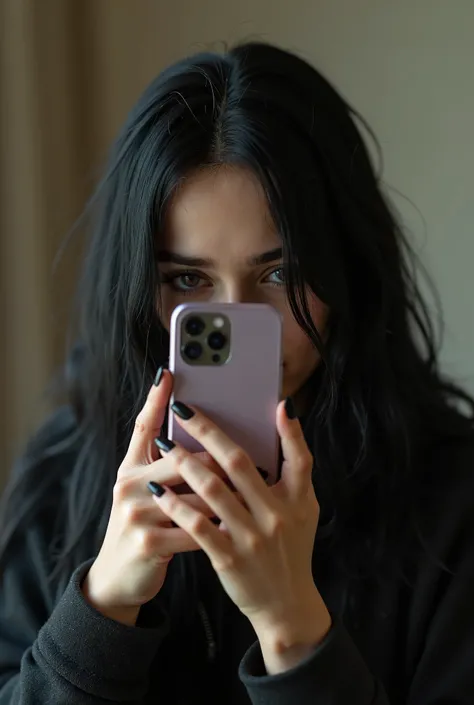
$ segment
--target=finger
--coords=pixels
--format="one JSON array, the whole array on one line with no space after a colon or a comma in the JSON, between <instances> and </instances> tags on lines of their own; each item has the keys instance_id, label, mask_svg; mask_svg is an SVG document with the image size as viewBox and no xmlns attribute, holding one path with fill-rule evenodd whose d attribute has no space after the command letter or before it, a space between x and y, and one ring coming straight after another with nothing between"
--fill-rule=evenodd
<instances>
[{"instance_id":1,"label":"finger","mask_svg":"<svg viewBox=\"0 0 474 705\"><path fill-rule=\"evenodd\" d=\"M171 407L177 418L178 423L210 453L225 472L233 485L242 496L251 513L257 520L266 513L273 502L273 496L253 463L245 451L234 442L214 423L195 408L191 409L176 401Z\"/></svg>"},{"instance_id":2,"label":"finger","mask_svg":"<svg viewBox=\"0 0 474 705\"><path fill-rule=\"evenodd\" d=\"M137 504L135 501L135 512L139 511L139 519L135 519L138 523L151 526L156 525L156 526L168 521L168 516L162 512L159 506L157 507L151 500L145 504L143 501ZM216 516L214 511L208 506L204 500L194 493L179 495L184 502L203 514L209 518L213 518ZM150 493L150 498L153 496Z\"/></svg>"},{"instance_id":3,"label":"finger","mask_svg":"<svg viewBox=\"0 0 474 705\"><path fill-rule=\"evenodd\" d=\"M198 546L204 550L214 565L224 564L226 558L232 550L232 543L229 537L222 532L206 517L200 512L184 502L181 497L175 494L170 488L166 488L164 494L160 497L153 495L153 499L168 517L194 540Z\"/></svg>"},{"instance_id":4,"label":"finger","mask_svg":"<svg viewBox=\"0 0 474 705\"><path fill-rule=\"evenodd\" d=\"M307 492L311 482L313 459L305 440L299 419L293 416L291 402L284 401L278 405L276 419L277 429L281 439L282 452L284 461L282 466L281 481L287 489L289 496L298 498ZM290 411L288 414L288 406Z\"/></svg>"},{"instance_id":5,"label":"finger","mask_svg":"<svg viewBox=\"0 0 474 705\"><path fill-rule=\"evenodd\" d=\"M157 461L149 465L144 473L138 489L139 494L136 496L141 497L141 491L142 485L147 483L150 480L173 487L175 492L179 494L188 494L192 491L177 470L174 461L163 454L163 457ZM228 478L224 472L207 452L199 452L194 454L207 468L227 482Z\"/></svg>"},{"instance_id":6,"label":"finger","mask_svg":"<svg viewBox=\"0 0 474 705\"><path fill-rule=\"evenodd\" d=\"M177 470L175 460L168 454L163 454L163 457L149 465L146 470L143 476L143 480L145 485L148 480L153 480L157 483L172 486L183 483L183 477ZM193 455L206 467L216 475L222 478L226 478L226 475L222 469L216 462L208 452L198 452ZM141 489L142 483L139 484Z\"/></svg>"},{"instance_id":7,"label":"finger","mask_svg":"<svg viewBox=\"0 0 474 705\"><path fill-rule=\"evenodd\" d=\"M172 389L172 376L168 370L163 370L158 385L153 384L148 394L146 402L137 417L133 433L123 465L130 467L134 467L150 463L155 459L151 453L153 439L160 433L164 420L169 399Z\"/></svg>"},{"instance_id":8,"label":"finger","mask_svg":"<svg viewBox=\"0 0 474 705\"><path fill-rule=\"evenodd\" d=\"M255 531L255 524L251 515L236 497L234 492L227 486L223 480L202 464L195 454L190 453L180 446L175 445L167 453L167 457L174 461L176 469L187 484L211 509L214 515L223 521L235 540L243 538L244 533Z\"/></svg>"}]
</instances>

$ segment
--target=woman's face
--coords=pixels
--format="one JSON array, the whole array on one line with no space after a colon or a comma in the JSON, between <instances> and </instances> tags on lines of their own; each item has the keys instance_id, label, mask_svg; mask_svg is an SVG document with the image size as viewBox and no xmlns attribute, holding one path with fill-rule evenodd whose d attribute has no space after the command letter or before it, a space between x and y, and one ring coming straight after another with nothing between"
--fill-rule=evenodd
<instances>
[{"instance_id":1,"label":"woman's face","mask_svg":"<svg viewBox=\"0 0 474 705\"><path fill-rule=\"evenodd\" d=\"M273 223L263 190L258 181L250 172L234 167L218 167L198 171L183 181L168 209L163 245L159 257L161 280L161 320L168 330L172 310L182 302L241 303L269 303L281 313L283 320L283 396L296 395L318 364L319 354L293 317L285 291L281 241ZM327 307L308 289L308 302L314 324L323 336L327 317Z\"/></svg>"}]
</instances>

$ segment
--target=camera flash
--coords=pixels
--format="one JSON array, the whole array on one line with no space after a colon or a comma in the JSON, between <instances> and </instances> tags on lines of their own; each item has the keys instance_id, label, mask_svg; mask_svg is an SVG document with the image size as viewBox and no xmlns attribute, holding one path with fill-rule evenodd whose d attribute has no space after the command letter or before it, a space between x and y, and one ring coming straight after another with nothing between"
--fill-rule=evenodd
<instances>
[{"instance_id":1,"label":"camera flash","mask_svg":"<svg viewBox=\"0 0 474 705\"><path fill-rule=\"evenodd\" d=\"M218 328L222 328L224 325L224 320L222 317L218 317L214 319L213 323L214 327Z\"/></svg>"}]
</instances>

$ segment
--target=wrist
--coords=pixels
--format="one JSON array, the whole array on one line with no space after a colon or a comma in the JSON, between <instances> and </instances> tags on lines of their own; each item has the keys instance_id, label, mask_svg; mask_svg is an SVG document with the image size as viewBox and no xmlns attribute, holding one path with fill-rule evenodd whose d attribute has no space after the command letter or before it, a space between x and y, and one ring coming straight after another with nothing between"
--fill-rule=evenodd
<instances>
[{"instance_id":1,"label":"wrist","mask_svg":"<svg viewBox=\"0 0 474 705\"><path fill-rule=\"evenodd\" d=\"M141 606L124 606L111 603L94 588L89 573L85 578L81 586L81 590L86 601L95 609L105 617L113 620L127 626L135 626Z\"/></svg>"},{"instance_id":2,"label":"wrist","mask_svg":"<svg viewBox=\"0 0 474 705\"><path fill-rule=\"evenodd\" d=\"M271 619L270 616L254 625L261 649L267 672L272 675L278 673L283 672L295 667L315 650L324 640L332 627L332 618L318 591L316 589L314 594L304 603L300 603L299 609L293 611L286 616L284 615Z\"/></svg>"}]
</instances>

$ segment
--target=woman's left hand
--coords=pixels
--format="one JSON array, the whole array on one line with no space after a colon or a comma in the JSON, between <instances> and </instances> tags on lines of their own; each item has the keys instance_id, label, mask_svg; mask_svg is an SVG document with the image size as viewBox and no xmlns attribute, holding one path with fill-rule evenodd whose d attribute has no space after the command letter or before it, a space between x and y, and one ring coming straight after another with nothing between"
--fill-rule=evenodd
<instances>
[{"instance_id":1,"label":"woman's left hand","mask_svg":"<svg viewBox=\"0 0 474 705\"><path fill-rule=\"evenodd\" d=\"M284 402L278 405L276 422L281 441L284 460L280 479L274 487L267 486L249 456L212 422L196 409L190 409L179 402L173 405L178 422L215 459L243 500L244 506L224 481L202 464L197 457L176 444L167 454L175 460L177 471L192 490L206 502L222 522L221 528L194 508L184 502L169 488L156 500L164 513L191 536L207 554L226 592L252 624L259 639L268 672L278 672L294 665L322 640L331 627L331 619L312 578L312 554L319 517L319 506L312 483L312 457L306 444L299 421L288 417Z\"/></svg>"}]
</instances>

